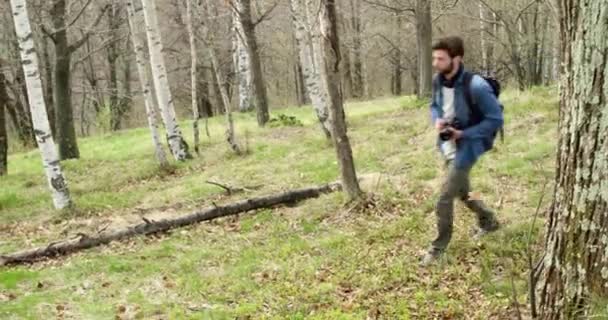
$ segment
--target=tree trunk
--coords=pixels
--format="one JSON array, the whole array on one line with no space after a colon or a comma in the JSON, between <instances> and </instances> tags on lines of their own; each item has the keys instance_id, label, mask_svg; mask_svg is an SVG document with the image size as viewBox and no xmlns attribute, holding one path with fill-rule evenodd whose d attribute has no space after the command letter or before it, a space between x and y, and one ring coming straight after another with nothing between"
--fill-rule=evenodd
<instances>
[{"instance_id":1,"label":"tree trunk","mask_svg":"<svg viewBox=\"0 0 608 320\"><path fill-rule=\"evenodd\" d=\"M365 81L362 57L361 14L361 5L360 0L351 0L351 24L353 44L352 52L353 50L353 67L352 71L353 81L352 81L353 89L352 93L354 98L362 98L364 95L364 86L365 88L364 79Z\"/></svg>"},{"instance_id":2,"label":"tree trunk","mask_svg":"<svg viewBox=\"0 0 608 320\"><path fill-rule=\"evenodd\" d=\"M226 137L227 141L232 149L237 155L242 153L236 139L233 120L230 105L231 105L229 96L225 88L226 87L220 84L225 82L224 78L223 73L219 67L217 59L213 48L208 48L210 56L217 80L219 84L219 88L222 99L222 104L224 107L223 111L226 117L227 124Z\"/></svg>"},{"instance_id":3,"label":"tree trunk","mask_svg":"<svg viewBox=\"0 0 608 320\"><path fill-rule=\"evenodd\" d=\"M251 74L251 79L254 89L254 95L255 105L257 109L257 120L259 126L264 126L269 120L269 106L267 94L266 85L264 78L256 35L255 29L255 25L252 20L251 9L251 0L235 0L236 4L236 8L240 23L243 30L243 37L245 41L245 45L250 58Z\"/></svg>"},{"instance_id":4,"label":"tree trunk","mask_svg":"<svg viewBox=\"0 0 608 320\"><path fill-rule=\"evenodd\" d=\"M416 34L418 54L419 87L418 96L420 98L427 98L431 96L433 71L432 70L432 28L431 5L431 0L416 0L416 6L415 10L416 18Z\"/></svg>"},{"instance_id":5,"label":"tree trunk","mask_svg":"<svg viewBox=\"0 0 608 320\"><path fill-rule=\"evenodd\" d=\"M297 106L301 107L307 103L307 93L305 89L303 70L302 65L298 55L294 64L294 79L296 94L296 102ZM296 47L296 52L298 50Z\"/></svg>"},{"instance_id":6,"label":"tree trunk","mask_svg":"<svg viewBox=\"0 0 608 320\"><path fill-rule=\"evenodd\" d=\"M589 315L588 304L593 297L605 297L608 292L608 189L606 183L608 175L608 138L608 68L608 44L606 36L608 29L608 1L560 0L560 28L562 40L561 52L564 66L560 91L560 105L559 138L557 158L556 186L547 224L544 255L535 271L536 281L536 292L541 319L587 319Z\"/></svg>"},{"instance_id":7,"label":"tree trunk","mask_svg":"<svg viewBox=\"0 0 608 320\"><path fill-rule=\"evenodd\" d=\"M340 62L341 57L339 47L339 37L337 33L337 24L335 0L322 0L319 18L321 33L321 46L323 59L321 63L321 74L325 79L325 83L328 88L329 98L329 110L333 139L341 174L342 185L351 200L358 199L362 194L356 175L355 166L351 148L347 132L341 87Z\"/></svg>"},{"instance_id":8,"label":"tree trunk","mask_svg":"<svg viewBox=\"0 0 608 320\"><path fill-rule=\"evenodd\" d=\"M341 45L342 63L342 72L343 94L344 99L346 100L353 97L353 75L351 65L351 50L344 40L339 44ZM342 12L345 10L346 4L345 3L341 5L345 6L340 8L340 4L337 4L338 24L338 32L341 36L341 39L347 39L349 37L348 30L350 23L347 21Z\"/></svg>"},{"instance_id":9,"label":"tree trunk","mask_svg":"<svg viewBox=\"0 0 608 320\"><path fill-rule=\"evenodd\" d=\"M71 52L68 42L67 27L65 22L66 10L66 5L65 0L55 0L52 6L51 14L55 30L57 30L54 35L55 39L55 43L54 93L56 128L56 133L58 144L60 160L75 159L80 157L73 118L73 111L71 97Z\"/></svg>"},{"instance_id":10,"label":"tree trunk","mask_svg":"<svg viewBox=\"0 0 608 320\"><path fill-rule=\"evenodd\" d=\"M489 71L488 53L487 46L486 34L487 30L487 24L485 21L486 17L485 16L485 9L483 4L480 0L479 7L480 36L480 40L482 59L482 70Z\"/></svg>"},{"instance_id":11,"label":"tree trunk","mask_svg":"<svg viewBox=\"0 0 608 320\"><path fill-rule=\"evenodd\" d=\"M56 138L56 130L55 128L56 124L54 107L53 90L53 69L48 44L49 40L46 37L42 39L43 49L44 68L45 76L44 89L48 116L51 129L54 138Z\"/></svg>"},{"instance_id":12,"label":"tree trunk","mask_svg":"<svg viewBox=\"0 0 608 320\"><path fill-rule=\"evenodd\" d=\"M100 113L103 106L105 106L105 97L99 85L96 73L96 69L94 63L94 58L89 40L87 40L84 45L85 50L85 54L88 55L84 64L83 65L83 69L84 75L87 81L93 92L92 104L94 108L96 115Z\"/></svg>"},{"instance_id":13,"label":"tree trunk","mask_svg":"<svg viewBox=\"0 0 608 320\"><path fill-rule=\"evenodd\" d=\"M294 65L294 73L297 103L298 106L302 106L310 102L308 98L308 93L306 90L305 76L303 71L302 60L299 53L299 47L297 38L294 35L294 52L296 53Z\"/></svg>"},{"instance_id":14,"label":"tree trunk","mask_svg":"<svg viewBox=\"0 0 608 320\"><path fill-rule=\"evenodd\" d=\"M223 84L218 83L217 78L215 67L212 66L209 75L209 79L210 83L209 88L210 96L212 96L215 103L214 104L215 108L214 110L214 114L223 115L225 114L224 110L225 110L222 97L220 88Z\"/></svg>"},{"instance_id":15,"label":"tree trunk","mask_svg":"<svg viewBox=\"0 0 608 320\"><path fill-rule=\"evenodd\" d=\"M26 0L11 0L11 5L15 27L19 43L22 64L24 71L28 94L30 103L29 104L33 120L37 142L42 157L44 169L45 169L55 208L62 209L70 206L71 202L67 186L63 176L59 160L48 121L41 78L39 68L38 58L35 50L33 36L30 25L26 5Z\"/></svg>"},{"instance_id":16,"label":"tree trunk","mask_svg":"<svg viewBox=\"0 0 608 320\"><path fill-rule=\"evenodd\" d=\"M134 0L128 0L127 5L128 21L131 32L131 38L136 58L136 63L140 82L144 98L145 107L153 144L155 149L155 155L157 160L161 166L166 166L169 164L161 143L158 132L157 119L156 113L157 107L156 107L152 92L152 87L149 80L145 54L144 42L139 31L135 20L137 16L133 1Z\"/></svg>"},{"instance_id":17,"label":"tree trunk","mask_svg":"<svg viewBox=\"0 0 608 320\"><path fill-rule=\"evenodd\" d=\"M131 111L132 99L131 80L132 68L131 59L130 55L125 55L122 56L122 93L119 102L120 118L119 116L120 122L119 124L121 128L124 121L128 119L126 116ZM128 50L130 46L128 43L125 48Z\"/></svg>"},{"instance_id":18,"label":"tree trunk","mask_svg":"<svg viewBox=\"0 0 608 320\"><path fill-rule=\"evenodd\" d=\"M392 50L392 61L393 66L392 81L392 94L397 96L401 95L402 91L402 63L401 58L402 54L400 48L398 47ZM399 13L395 13L395 27L397 31L397 36L395 40L395 45L399 46L401 42L400 40L402 27L402 17Z\"/></svg>"},{"instance_id":19,"label":"tree trunk","mask_svg":"<svg viewBox=\"0 0 608 320\"><path fill-rule=\"evenodd\" d=\"M193 26L194 22L192 10L192 0L186 0L186 12L187 10L186 18L187 28L189 37L191 60L191 100L193 116L193 127L194 149L197 155L200 155L199 144L200 146L200 134L198 122L200 117L199 113L198 98L198 89L197 74L198 62L197 57L198 57L196 40Z\"/></svg>"},{"instance_id":20,"label":"tree trunk","mask_svg":"<svg viewBox=\"0 0 608 320\"><path fill-rule=\"evenodd\" d=\"M212 89L215 82L212 71L206 66L199 65L198 71L199 71L198 79L199 113L202 117L208 118L213 117L214 113L213 109L212 98L213 93Z\"/></svg>"},{"instance_id":21,"label":"tree trunk","mask_svg":"<svg viewBox=\"0 0 608 320\"><path fill-rule=\"evenodd\" d=\"M236 71L236 75L238 83L239 109L240 112L248 112L254 110L255 106L253 94L252 71L251 59L247 48L243 26L239 17L239 13L234 9L232 13L233 19L233 27L234 33L233 37L234 57L234 66Z\"/></svg>"},{"instance_id":22,"label":"tree trunk","mask_svg":"<svg viewBox=\"0 0 608 320\"><path fill-rule=\"evenodd\" d=\"M321 61L316 59L320 54L314 51L320 49L313 44L319 40L317 30L313 28L312 19L309 9L312 7L311 0L290 0L291 8L299 57L302 62L304 80L314 108L322 130L327 138L331 138L331 132L328 109L329 97L325 81L321 76Z\"/></svg>"},{"instance_id":23,"label":"tree trunk","mask_svg":"<svg viewBox=\"0 0 608 320\"><path fill-rule=\"evenodd\" d=\"M191 157L188 150L188 147L183 137L176 118L174 103L170 87L168 81L168 76L163 55L163 45L157 18L156 0L142 0L142 4L144 15L149 50L152 69L152 76L158 103L159 103L162 117L167 133L167 139L172 153L175 159L179 161L183 161Z\"/></svg>"},{"instance_id":24,"label":"tree trunk","mask_svg":"<svg viewBox=\"0 0 608 320\"><path fill-rule=\"evenodd\" d=\"M26 148L36 144L34 129L31 120L31 115L27 109L28 107L23 105L21 97L21 91L9 87L16 98L11 102L5 105L14 126L16 128L19 139ZM19 62L20 69L22 67ZM23 93L27 95L27 91Z\"/></svg>"},{"instance_id":25,"label":"tree trunk","mask_svg":"<svg viewBox=\"0 0 608 320\"><path fill-rule=\"evenodd\" d=\"M108 22L111 38L107 48L107 56L109 76L108 88L110 96L109 98L110 118L110 130L117 131L121 129L122 125L123 116L125 112L123 103L123 99L120 98L118 83L118 64L117 62L120 56L118 40L119 36L118 32L120 27L119 6L117 2L113 1L111 7L108 11Z\"/></svg>"},{"instance_id":26,"label":"tree trunk","mask_svg":"<svg viewBox=\"0 0 608 320\"><path fill-rule=\"evenodd\" d=\"M6 88L6 83L4 73L0 70L0 176L6 175L8 170L8 138L6 126L5 106L8 104L9 97ZM2 62L0 60L0 67L2 66Z\"/></svg>"},{"instance_id":27,"label":"tree trunk","mask_svg":"<svg viewBox=\"0 0 608 320\"><path fill-rule=\"evenodd\" d=\"M225 81L224 75L217 60L214 47L214 41L210 34L208 24L212 22L209 11L211 7L209 1L211 0L206 0L205 7L206 20L203 26L203 34L208 43L207 47L209 55L215 74L218 85L218 89L222 99L223 111L226 117L227 124L226 139L232 150L238 155L242 154L242 151L236 139L234 124L232 116L230 98L226 89L223 84Z\"/></svg>"}]
</instances>

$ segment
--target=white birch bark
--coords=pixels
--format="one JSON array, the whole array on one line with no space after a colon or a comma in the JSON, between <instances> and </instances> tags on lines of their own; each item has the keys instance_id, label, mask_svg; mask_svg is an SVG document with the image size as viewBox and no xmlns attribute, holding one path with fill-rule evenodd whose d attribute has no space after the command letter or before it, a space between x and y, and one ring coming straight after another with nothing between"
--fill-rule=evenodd
<instances>
[{"instance_id":1,"label":"white birch bark","mask_svg":"<svg viewBox=\"0 0 608 320\"><path fill-rule=\"evenodd\" d=\"M329 97L322 78L319 71L319 60L318 52L320 51L317 44L317 51L314 50L315 47L314 42L318 40L317 30L313 27L313 23L308 10L313 7L311 0L290 0L296 40L297 45L306 87L312 103L324 133L329 139L331 130L330 126L328 110L328 103ZM313 33L317 34L313 37Z\"/></svg>"},{"instance_id":2,"label":"white birch bark","mask_svg":"<svg viewBox=\"0 0 608 320\"><path fill-rule=\"evenodd\" d=\"M197 49L196 40L193 28L192 2L197 0L186 0L186 4L187 14L186 18L189 37L191 56L191 96L193 116L194 148L196 153L199 154L199 143L200 145L198 119L200 118L198 109L197 78L197 67L198 63L197 56Z\"/></svg>"},{"instance_id":3,"label":"white birch bark","mask_svg":"<svg viewBox=\"0 0 608 320\"><path fill-rule=\"evenodd\" d=\"M235 48L234 55L235 70L237 71L239 104L239 111L246 112L255 109L253 95L251 67L250 57L245 44L243 28L236 11L232 10L234 35L233 40L234 42L233 47ZM240 11L240 2L236 0L235 4Z\"/></svg>"},{"instance_id":4,"label":"white birch bark","mask_svg":"<svg viewBox=\"0 0 608 320\"><path fill-rule=\"evenodd\" d=\"M47 114L41 78L40 77L38 57L35 50L34 43L34 39L29 20L26 4L26 0L10 0L17 37L19 43L20 55L26 82L27 92L29 99L29 104L37 143L42 159L49 186L51 190L53 202L56 209L61 209L71 206L71 201L66 181L62 172L58 155L50 129Z\"/></svg>"},{"instance_id":5,"label":"white birch bark","mask_svg":"<svg viewBox=\"0 0 608 320\"><path fill-rule=\"evenodd\" d=\"M128 21L131 32L131 37L136 58L136 64L144 98L145 107L153 144L155 148L155 157L162 167L168 165L168 161L159 137L156 114L156 108L152 93L152 89L147 72L144 41L140 37L140 33L137 29L135 20L137 16L133 1L134 0L127 0Z\"/></svg>"},{"instance_id":6,"label":"white birch bark","mask_svg":"<svg viewBox=\"0 0 608 320\"><path fill-rule=\"evenodd\" d=\"M172 153L176 160L182 161L189 157L187 146L184 140L176 118L174 104L170 88L164 59L162 51L163 47L157 17L157 10L155 0L142 0L142 4L151 63L153 81L157 98L161 111L162 118L167 132L167 139Z\"/></svg>"}]
</instances>

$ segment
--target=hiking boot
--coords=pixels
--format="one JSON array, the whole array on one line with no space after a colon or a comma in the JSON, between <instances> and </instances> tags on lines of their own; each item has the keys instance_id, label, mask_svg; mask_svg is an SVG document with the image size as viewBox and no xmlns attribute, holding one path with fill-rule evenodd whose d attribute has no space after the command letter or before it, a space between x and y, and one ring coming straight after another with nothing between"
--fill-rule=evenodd
<instances>
[{"instance_id":1,"label":"hiking boot","mask_svg":"<svg viewBox=\"0 0 608 320\"><path fill-rule=\"evenodd\" d=\"M490 227L483 228L479 227L473 232L472 238L477 241L479 240L486 235L493 232L497 231L500 227L500 223L497 222L499 221L495 221Z\"/></svg>"},{"instance_id":2,"label":"hiking boot","mask_svg":"<svg viewBox=\"0 0 608 320\"><path fill-rule=\"evenodd\" d=\"M442 250L432 247L421 257L420 265L422 266L426 266L430 265L440 258L443 254L443 250Z\"/></svg>"}]
</instances>

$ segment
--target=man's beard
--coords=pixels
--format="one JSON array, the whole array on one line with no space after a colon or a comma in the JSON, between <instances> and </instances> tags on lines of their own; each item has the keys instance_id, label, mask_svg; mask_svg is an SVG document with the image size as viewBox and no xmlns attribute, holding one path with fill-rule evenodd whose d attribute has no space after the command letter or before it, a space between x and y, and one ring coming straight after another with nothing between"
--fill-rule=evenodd
<instances>
[{"instance_id":1,"label":"man's beard","mask_svg":"<svg viewBox=\"0 0 608 320\"><path fill-rule=\"evenodd\" d=\"M441 70L441 74L445 76L450 74L454 69L454 60L451 60L450 64L449 65L448 69L446 69L442 71Z\"/></svg>"}]
</instances>

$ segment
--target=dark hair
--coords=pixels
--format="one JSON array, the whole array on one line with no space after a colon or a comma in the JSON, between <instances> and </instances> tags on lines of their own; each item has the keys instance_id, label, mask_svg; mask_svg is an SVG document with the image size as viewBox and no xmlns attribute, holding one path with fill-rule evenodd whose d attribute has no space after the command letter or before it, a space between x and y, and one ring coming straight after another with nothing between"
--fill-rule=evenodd
<instances>
[{"instance_id":1,"label":"dark hair","mask_svg":"<svg viewBox=\"0 0 608 320\"><path fill-rule=\"evenodd\" d=\"M464 46L462 38L455 36L448 37L442 38L433 44L432 49L433 51L438 50L446 50L449 55L452 58L459 56L462 57L464 56Z\"/></svg>"}]
</instances>

